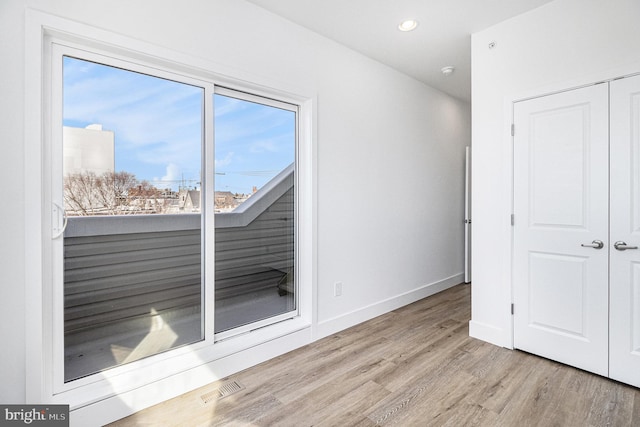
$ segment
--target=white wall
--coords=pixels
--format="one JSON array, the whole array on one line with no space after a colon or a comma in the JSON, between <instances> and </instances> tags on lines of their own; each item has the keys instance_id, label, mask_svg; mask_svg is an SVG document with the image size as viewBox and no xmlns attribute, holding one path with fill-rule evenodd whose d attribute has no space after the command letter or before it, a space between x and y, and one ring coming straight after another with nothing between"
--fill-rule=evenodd
<instances>
[{"instance_id":1,"label":"white wall","mask_svg":"<svg viewBox=\"0 0 640 427\"><path fill-rule=\"evenodd\" d=\"M0 180L2 187L2 214L0 214L0 248L0 338L4 351L0 351L0 402L7 403L24 401L25 391L25 286L24 271L29 259L25 253L24 235L25 231L23 169L24 158L22 143L24 139L23 121L24 115L24 38L23 34L24 22L23 6L18 2L0 2L0 57L5 58L0 70L0 146L2 151L0 173Z\"/></svg>"},{"instance_id":2,"label":"white wall","mask_svg":"<svg viewBox=\"0 0 640 427\"><path fill-rule=\"evenodd\" d=\"M0 226L0 261L1 265L0 310L3 350L0 354L0 402L25 402L25 385L25 324L35 319L24 319L25 268L39 268L29 264L29 254L24 253L24 235L30 225L24 216L35 218L23 209L26 198L37 196L24 194L24 150L21 143L24 133L24 86L25 6L157 45L218 64L221 71L249 80L280 82L287 87L299 87L317 93L317 231L317 320L314 338L324 336L463 280L463 193L464 147L470 140L470 106L241 0L162 0L90 2L82 0L3 0L0 4L0 44L4 61L0 83L0 127L2 134L3 166L0 170L5 205ZM255 357L241 352L229 359L228 366L243 366L241 359ZM333 297L333 282L343 281L343 297Z\"/></svg>"},{"instance_id":3,"label":"white wall","mask_svg":"<svg viewBox=\"0 0 640 427\"><path fill-rule=\"evenodd\" d=\"M510 311L511 295L511 229L510 225L512 180L511 161L511 102L517 99L595 82L640 71L640 2L636 0L557 0L529 12L472 35L472 79L473 197L473 270L471 335L502 346L512 347L512 328ZM496 47L488 48L493 41Z\"/></svg>"}]
</instances>

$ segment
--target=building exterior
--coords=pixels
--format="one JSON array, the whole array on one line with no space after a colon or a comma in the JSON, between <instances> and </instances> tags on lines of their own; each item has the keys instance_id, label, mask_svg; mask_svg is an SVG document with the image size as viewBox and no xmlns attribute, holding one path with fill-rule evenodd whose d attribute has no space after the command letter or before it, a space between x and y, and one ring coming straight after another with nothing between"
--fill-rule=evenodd
<instances>
[{"instance_id":1,"label":"building exterior","mask_svg":"<svg viewBox=\"0 0 640 427\"><path fill-rule=\"evenodd\" d=\"M114 132L101 129L103 125L93 124L83 128L63 126L63 150L64 154L63 169L64 177L74 173L85 172L92 172L96 175L99 176L107 172L115 172L115 143Z\"/></svg>"}]
</instances>

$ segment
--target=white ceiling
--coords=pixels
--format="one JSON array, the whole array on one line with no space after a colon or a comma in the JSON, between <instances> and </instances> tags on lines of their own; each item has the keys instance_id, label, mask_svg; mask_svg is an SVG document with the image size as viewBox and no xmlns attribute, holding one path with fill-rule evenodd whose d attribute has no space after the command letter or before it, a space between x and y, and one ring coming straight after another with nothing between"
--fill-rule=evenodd
<instances>
[{"instance_id":1,"label":"white ceiling","mask_svg":"<svg viewBox=\"0 0 640 427\"><path fill-rule=\"evenodd\" d=\"M471 50L470 35L502 21L540 6L553 0L248 0L248 1L394 68L427 84L466 101L471 101ZM420 22L418 28L405 34L397 29L398 24L405 19L414 19ZM455 72L447 78L439 71L446 66L455 66Z\"/></svg>"}]
</instances>

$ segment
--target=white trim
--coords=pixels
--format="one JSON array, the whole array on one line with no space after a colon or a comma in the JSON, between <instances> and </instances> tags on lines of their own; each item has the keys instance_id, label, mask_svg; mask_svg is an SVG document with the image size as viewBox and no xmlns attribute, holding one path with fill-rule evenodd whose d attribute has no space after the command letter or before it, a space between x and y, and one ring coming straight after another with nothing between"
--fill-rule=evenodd
<instances>
[{"instance_id":1,"label":"white trim","mask_svg":"<svg viewBox=\"0 0 640 427\"><path fill-rule=\"evenodd\" d=\"M42 167L43 173L49 178L44 180L48 187L44 186L42 195L44 199L50 195L53 200L43 206L43 214L45 219L52 203L64 207L63 186L63 173L62 108L51 107L56 100L62 100L63 87L54 83L63 81L62 56L57 56L56 46L52 43L44 48L45 53L51 55L48 65L46 61L44 66L51 65L51 69L44 72L46 92L43 103L45 110L42 118L45 130L42 140L45 146ZM45 321L50 321L52 346L45 349L46 359L52 361L51 373L54 393L61 391L57 384L64 384L64 292L63 288L64 278L64 241L63 237L52 240L48 238L51 233L46 223L43 227L43 236L44 256L50 263L51 270L43 277L43 286L46 290L46 296L45 301L52 301L52 309ZM53 124L59 122L59 127ZM52 353L47 352L51 347Z\"/></svg>"},{"instance_id":2,"label":"white trim","mask_svg":"<svg viewBox=\"0 0 640 427\"><path fill-rule=\"evenodd\" d=\"M224 66L141 41L27 8L25 31L25 172L25 259L29 260L25 269L27 307L26 312L26 400L31 402L71 404L73 420L86 416L89 424L104 424L163 400L183 393L219 378L214 373L223 372L229 374L310 342L312 338L311 322L317 315L313 296L317 288L316 240L317 234L317 148L313 142L316 136L316 97L312 92ZM52 36L76 47L80 46L100 52L106 51L117 57L124 54L127 59L195 79L204 80L298 105L299 117L298 169L296 184L300 194L297 209L297 272L299 317L253 331L237 338L212 345L199 343L154 356L152 361L133 362L96 375L91 384L55 394L52 380L47 373L53 371L49 339L53 334L45 330L51 326L49 320L53 314L45 283L52 266L48 244L42 233L49 228L50 219L46 215L49 191L44 188L50 181L43 176L42 167L44 160L51 158L43 141L45 117L49 117L43 84L44 67L51 62L43 53L44 44ZM208 121L212 121L212 112L205 112ZM213 296L213 292L206 292L208 301ZM170 367L154 361L166 361Z\"/></svg>"},{"instance_id":3,"label":"white trim","mask_svg":"<svg viewBox=\"0 0 640 427\"><path fill-rule=\"evenodd\" d=\"M469 336L495 345L507 348L512 349L513 347L508 336L508 332L503 329L495 327L495 326L471 320L469 323Z\"/></svg>"},{"instance_id":4,"label":"white trim","mask_svg":"<svg viewBox=\"0 0 640 427\"><path fill-rule=\"evenodd\" d=\"M25 134L24 157L25 213L25 260L30 260L25 266L25 298L27 302L25 310L26 371L26 402L48 402L52 393L50 381L45 381L45 372L51 372L44 355L44 348L51 345L45 338L43 319L49 314L43 311L44 294L42 286L44 271L48 270L44 256L42 241L43 225L42 208L46 202L41 196L43 187L43 175L41 166L43 155L42 138L43 94L45 90L42 77L44 57L42 47L43 30L38 18L31 10L27 9L25 23L25 115L23 127ZM33 268L34 265L42 268Z\"/></svg>"},{"instance_id":5,"label":"white trim","mask_svg":"<svg viewBox=\"0 0 640 427\"><path fill-rule=\"evenodd\" d=\"M471 146L465 146L465 171L464 194L464 273L464 283L471 283L471 196Z\"/></svg>"},{"instance_id":6,"label":"white trim","mask_svg":"<svg viewBox=\"0 0 640 427\"><path fill-rule=\"evenodd\" d=\"M325 337L391 311L435 294L462 283L464 279L464 273L460 273L438 281L431 283L410 291L350 312L324 321L318 324L316 333L318 339Z\"/></svg>"},{"instance_id":7,"label":"white trim","mask_svg":"<svg viewBox=\"0 0 640 427\"><path fill-rule=\"evenodd\" d=\"M214 114L213 97L215 86L209 85L205 86L204 103L204 126L203 130L204 145L202 149L204 171L201 174L201 199L200 206L201 210L202 244L202 257L201 276L204 280L202 282L202 300L205 308L201 311L204 317L201 324L203 329L201 331L205 344L209 345L215 342L214 332L215 328L215 233L207 231L215 231L215 210L213 204L209 205L201 201L214 200L215 186L215 148L213 123L214 125Z\"/></svg>"},{"instance_id":8,"label":"white trim","mask_svg":"<svg viewBox=\"0 0 640 427\"><path fill-rule=\"evenodd\" d=\"M293 112L297 114L298 112L298 106L295 104L285 102L265 96L258 96L254 94L245 92L241 90L228 88L218 85L215 87L215 94L218 94L227 97L250 102Z\"/></svg>"},{"instance_id":9,"label":"white trim","mask_svg":"<svg viewBox=\"0 0 640 427\"><path fill-rule=\"evenodd\" d=\"M318 162L317 131L317 96L312 96L299 103L297 126L297 136L298 140L296 152L297 172L295 176L295 185L298 189L295 193L296 218L298 218L295 230L296 252L296 291L298 295L298 317L308 325L317 325L318 301L317 294L318 262L317 258L318 226L317 208L318 204L318 181L317 176ZM314 330L311 335L315 338Z\"/></svg>"},{"instance_id":10,"label":"white trim","mask_svg":"<svg viewBox=\"0 0 640 427\"><path fill-rule=\"evenodd\" d=\"M507 126L504 126L503 131L504 156L503 161L508 167L506 171L507 175L503 181L503 191L506 196L506 200L504 201L505 213L502 230L503 234L503 240L501 240L509 243L502 246L502 255L505 264L508 268L502 270L502 276L503 283L509 283L509 290L499 297L497 308L507 320L506 325L504 341L500 345L509 348L513 348L513 332L514 328L513 317L511 314L511 304L513 300L513 252L514 248L513 239L513 232L514 228L511 224L511 215L514 210L514 191L513 144L514 138L511 133L511 125L513 122L513 105L510 101L504 100L503 107L503 119Z\"/></svg>"},{"instance_id":11,"label":"white trim","mask_svg":"<svg viewBox=\"0 0 640 427\"><path fill-rule=\"evenodd\" d=\"M598 70L597 72L584 75L577 78L573 78L516 92L514 91L508 96L505 97L505 103L511 104L517 102L581 88L604 82L630 77L640 74L640 61L635 61L613 68Z\"/></svg>"}]
</instances>

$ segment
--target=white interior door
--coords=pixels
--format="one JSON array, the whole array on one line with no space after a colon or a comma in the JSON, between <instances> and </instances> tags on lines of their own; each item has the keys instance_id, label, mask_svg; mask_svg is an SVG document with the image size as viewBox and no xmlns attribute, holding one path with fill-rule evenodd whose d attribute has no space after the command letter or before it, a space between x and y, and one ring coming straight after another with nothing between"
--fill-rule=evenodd
<instances>
[{"instance_id":1,"label":"white interior door","mask_svg":"<svg viewBox=\"0 0 640 427\"><path fill-rule=\"evenodd\" d=\"M514 109L515 136L514 144L514 343L517 348L603 375L608 375L608 119L608 85L602 84L516 103Z\"/></svg>"},{"instance_id":2,"label":"white interior door","mask_svg":"<svg viewBox=\"0 0 640 427\"><path fill-rule=\"evenodd\" d=\"M611 240L610 257L610 377L617 380L640 387L640 250L634 248L640 246L640 76L615 81L611 82L611 137L610 142L611 162L610 185L611 220L610 231ZM635 249L626 249L619 243L614 247L615 242L623 242Z\"/></svg>"}]
</instances>

